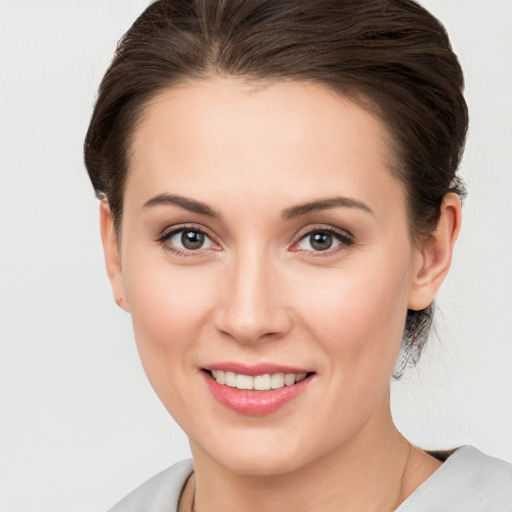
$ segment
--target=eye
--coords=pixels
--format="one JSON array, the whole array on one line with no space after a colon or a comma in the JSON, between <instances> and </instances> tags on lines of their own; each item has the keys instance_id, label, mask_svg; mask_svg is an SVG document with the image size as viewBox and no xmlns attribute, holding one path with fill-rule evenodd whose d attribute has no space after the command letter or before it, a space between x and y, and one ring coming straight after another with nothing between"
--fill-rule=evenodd
<instances>
[{"instance_id":1,"label":"eye","mask_svg":"<svg viewBox=\"0 0 512 512\"><path fill-rule=\"evenodd\" d=\"M295 245L295 250L317 252L325 252L335 250L341 246L349 246L354 243L350 237L332 229L318 229L313 231L310 231L301 237L299 241Z\"/></svg>"},{"instance_id":2,"label":"eye","mask_svg":"<svg viewBox=\"0 0 512 512\"><path fill-rule=\"evenodd\" d=\"M158 240L158 242L165 246L166 249L179 254L184 253L199 252L199 251L212 248L216 246L210 237L200 229L191 227L183 227L178 229L174 229L162 235Z\"/></svg>"}]
</instances>

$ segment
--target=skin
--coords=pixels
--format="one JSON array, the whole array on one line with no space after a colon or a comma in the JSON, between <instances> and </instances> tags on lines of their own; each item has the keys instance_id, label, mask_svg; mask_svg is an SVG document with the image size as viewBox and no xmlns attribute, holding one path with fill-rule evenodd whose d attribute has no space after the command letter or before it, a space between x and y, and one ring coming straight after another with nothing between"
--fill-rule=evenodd
<instances>
[{"instance_id":1,"label":"skin","mask_svg":"<svg viewBox=\"0 0 512 512\"><path fill-rule=\"evenodd\" d=\"M388 169L394 155L386 143L389 138L383 123L353 103L323 86L301 83L253 84L225 77L187 83L162 93L151 102L133 137L120 240L116 236L107 202L101 204L100 217L106 264L116 302L132 315L138 348L148 378L163 403L189 437L196 471L186 488L179 510L190 510L194 485L196 511L392 510L439 467L439 463L420 450L411 447L394 426L390 413L389 383L400 345L407 309L422 309L431 303L448 270L461 219L460 202L454 194L445 196L438 225L432 236L421 242L411 240L404 188ZM209 393L200 369L221 361L280 363L316 372L305 392L276 412L257 417L238 414L224 407ZM207 242L200 250L179 250L180 235L159 243L161 235L184 226L207 233ZM146 205L163 194L185 197L206 204L215 217L170 202ZM350 198L353 203L316 209L294 216L282 215L297 206L334 197ZM331 228L342 235L326 252L313 249L309 234Z\"/></svg>"}]
</instances>

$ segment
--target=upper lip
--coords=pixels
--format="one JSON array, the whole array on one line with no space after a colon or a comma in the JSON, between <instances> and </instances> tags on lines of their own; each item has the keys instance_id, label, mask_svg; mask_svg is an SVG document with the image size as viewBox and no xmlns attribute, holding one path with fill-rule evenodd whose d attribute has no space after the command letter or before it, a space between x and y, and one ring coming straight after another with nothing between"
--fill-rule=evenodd
<instances>
[{"instance_id":1,"label":"upper lip","mask_svg":"<svg viewBox=\"0 0 512 512\"><path fill-rule=\"evenodd\" d=\"M219 362L204 367L205 370L220 370L222 371L251 376L281 373L291 374L311 373L310 369L271 363L260 363L252 365L234 362Z\"/></svg>"}]
</instances>

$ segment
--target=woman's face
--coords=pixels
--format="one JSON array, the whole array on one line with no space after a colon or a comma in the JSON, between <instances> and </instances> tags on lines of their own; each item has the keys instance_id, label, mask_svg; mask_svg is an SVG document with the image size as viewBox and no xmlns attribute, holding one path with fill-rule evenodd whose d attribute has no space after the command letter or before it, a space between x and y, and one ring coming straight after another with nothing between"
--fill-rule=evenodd
<instances>
[{"instance_id":1,"label":"woman's face","mask_svg":"<svg viewBox=\"0 0 512 512\"><path fill-rule=\"evenodd\" d=\"M415 278L421 265L421 254L410 241L403 185L389 172L390 156L383 124L344 97L318 85L283 83L259 85L221 78L187 83L166 92L151 102L134 136L125 195L120 254L122 271L113 280L117 300L131 313L142 363L158 396L189 437L194 452L237 472L257 474L283 473L305 466L327 453L346 448L354 438L372 437L388 419L388 386L401 341L407 308L415 299Z\"/></svg>"}]
</instances>

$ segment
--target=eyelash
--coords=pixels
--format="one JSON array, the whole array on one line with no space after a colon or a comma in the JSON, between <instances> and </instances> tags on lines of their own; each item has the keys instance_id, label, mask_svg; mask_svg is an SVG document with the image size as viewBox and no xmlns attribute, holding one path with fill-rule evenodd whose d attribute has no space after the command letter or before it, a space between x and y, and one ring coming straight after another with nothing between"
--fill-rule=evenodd
<instances>
[{"instance_id":1,"label":"eyelash","mask_svg":"<svg viewBox=\"0 0 512 512\"><path fill-rule=\"evenodd\" d=\"M163 232L160 237L155 240L166 250L177 255L187 257L200 255L207 249L187 250L183 250L167 243L173 236L186 231L197 233L202 235L209 240L217 247L219 247L217 243L213 239L205 230L195 225L185 224L183 225L175 226Z\"/></svg>"},{"instance_id":2,"label":"eyelash","mask_svg":"<svg viewBox=\"0 0 512 512\"><path fill-rule=\"evenodd\" d=\"M293 252L310 252L312 257L328 256L340 250L340 246L346 248L355 245L352 235L346 232L342 232L331 227L319 227L311 228L300 234L292 245L290 250ZM156 240L164 249L174 254L187 257L200 255L210 248L193 250L183 250L167 243L172 237L187 230L193 232L200 234L207 238L215 247L220 247L209 234L203 229L195 225L188 225L188 224L173 227L163 232ZM317 251L297 248L297 244L315 234L326 234L331 236L339 242L339 246Z\"/></svg>"},{"instance_id":3,"label":"eyelash","mask_svg":"<svg viewBox=\"0 0 512 512\"><path fill-rule=\"evenodd\" d=\"M325 227L317 226L319 227L309 228L307 231L300 234L296 242L293 243L292 248L293 252L302 252L302 251L310 253L310 257L316 257L329 256L344 248L348 248L356 244L355 243L353 236L347 232L343 232L331 227ZM295 248L300 242L315 234L326 234L331 236L339 242L339 246L333 248L329 248L325 250L311 251L298 248Z\"/></svg>"}]
</instances>

